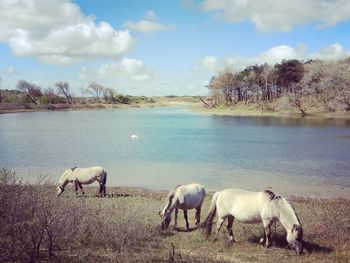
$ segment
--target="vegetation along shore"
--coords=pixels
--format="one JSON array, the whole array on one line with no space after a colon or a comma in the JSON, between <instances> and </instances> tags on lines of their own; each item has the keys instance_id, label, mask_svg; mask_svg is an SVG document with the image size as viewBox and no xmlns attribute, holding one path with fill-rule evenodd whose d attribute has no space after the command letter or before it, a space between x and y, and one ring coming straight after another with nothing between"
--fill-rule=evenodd
<instances>
[{"instance_id":1,"label":"vegetation along shore","mask_svg":"<svg viewBox=\"0 0 350 263\"><path fill-rule=\"evenodd\" d=\"M35 184L24 184L15 175L14 170L0 169L0 221L0 262L95 262L99 261L110 262L348 262L350 258L350 230L349 219L346 215L350 215L350 199L315 199L299 197L287 197L293 205L304 228L304 253L300 257L287 247L284 230L279 223L272 227L273 246L268 249L260 245L259 241L263 234L262 225L245 225L235 221L233 229L237 243L230 244L226 229L221 230L220 239L214 243L213 238L205 239L201 229L194 228L194 210L189 210L190 232L186 232L183 217L179 216L178 230L172 230L173 220L167 232L161 230L158 209L163 207L167 193L143 189L123 187L107 187L107 198L96 198L97 187L87 187L85 197L76 197L73 188L68 189L59 199L56 195L54 183L43 180ZM202 210L201 218L203 222L209 209L212 193L209 193L205 199Z\"/></svg>"},{"instance_id":2,"label":"vegetation along shore","mask_svg":"<svg viewBox=\"0 0 350 263\"><path fill-rule=\"evenodd\" d=\"M249 66L239 72L234 72L227 69L212 77L207 86L210 95L204 96L171 96L159 97L131 96L118 93L115 89L107 87L92 81L87 87L81 90L81 96L73 96L69 83L60 81L49 88L43 89L34 83L23 80L19 80L15 89L0 87L0 113L24 111L81 109L121 108L151 106L191 105L195 111L213 114L247 116L305 116L350 118L350 58L331 62L316 60L301 61L296 59L290 60L284 60L278 64L272 65L266 64Z\"/></svg>"}]
</instances>

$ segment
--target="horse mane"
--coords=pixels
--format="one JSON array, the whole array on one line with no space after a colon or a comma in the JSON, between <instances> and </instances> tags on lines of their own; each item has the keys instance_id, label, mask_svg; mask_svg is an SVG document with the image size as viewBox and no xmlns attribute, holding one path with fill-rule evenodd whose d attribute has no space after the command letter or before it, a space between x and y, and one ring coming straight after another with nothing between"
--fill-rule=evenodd
<instances>
[{"instance_id":1,"label":"horse mane","mask_svg":"<svg viewBox=\"0 0 350 263\"><path fill-rule=\"evenodd\" d=\"M165 209L166 212L170 207L172 203L174 196L175 198L175 193L177 189L182 185L180 184L178 185L172 190L170 192L168 195L167 199L168 201L167 205Z\"/></svg>"},{"instance_id":2,"label":"horse mane","mask_svg":"<svg viewBox=\"0 0 350 263\"><path fill-rule=\"evenodd\" d=\"M279 195L277 194L276 194L273 192L269 190L265 190L264 192L268 197L270 200L275 200L283 198Z\"/></svg>"},{"instance_id":3,"label":"horse mane","mask_svg":"<svg viewBox=\"0 0 350 263\"><path fill-rule=\"evenodd\" d=\"M278 201L278 200L282 201L282 202L289 211L296 216L296 218L300 225L300 221L292 204L285 198L269 190L265 190L264 193L268 196L269 200L274 201L274 200Z\"/></svg>"}]
</instances>

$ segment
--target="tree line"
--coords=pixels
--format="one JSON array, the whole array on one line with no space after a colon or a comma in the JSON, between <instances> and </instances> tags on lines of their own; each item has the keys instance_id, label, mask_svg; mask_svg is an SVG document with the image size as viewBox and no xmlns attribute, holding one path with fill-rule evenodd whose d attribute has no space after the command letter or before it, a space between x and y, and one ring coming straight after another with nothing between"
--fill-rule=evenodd
<instances>
[{"instance_id":1,"label":"tree line","mask_svg":"<svg viewBox=\"0 0 350 263\"><path fill-rule=\"evenodd\" d=\"M73 96L68 82L60 81L55 83L54 86L44 89L35 83L24 80L18 80L15 90L7 90L1 89L1 77L0 79L0 103L31 103L36 105L41 104L54 104L97 103L115 104L116 103L129 104L133 102L153 102L152 98L150 98L143 96L137 97L118 93L115 89L107 87L95 82L91 82L86 88L82 89L82 97L77 97Z\"/></svg>"},{"instance_id":2,"label":"tree line","mask_svg":"<svg viewBox=\"0 0 350 263\"><path fill-rule=\"evenodd\" d=\"M306 109L312 103L326 111L330 112L343 111L350 112L350 58L346 59L332 62L327 62L319 60L309 60L305 62L296 59L288 60L284 60L280 63L273 65L266 64L249 66L242 70L237 72L226 70L212 77L208 86L210 93L210 98L207 106L215 107L222 105L234 106L238 103L255 103L263 110L273 110L271 104L281 98L286 98L290 107L295 107L303 114L307 114Z\"/></svg>"}]
</instances>

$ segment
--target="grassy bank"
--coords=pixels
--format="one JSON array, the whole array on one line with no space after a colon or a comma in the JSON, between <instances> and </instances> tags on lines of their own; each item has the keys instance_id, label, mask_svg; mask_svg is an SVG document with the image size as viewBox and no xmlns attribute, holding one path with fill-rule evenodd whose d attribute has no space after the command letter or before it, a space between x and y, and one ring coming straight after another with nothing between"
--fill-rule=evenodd
<instances>
[{"instance_id":1,"label":"grassy bank","mask_svg":"<svg viewBox=\"0 0 350 263\"><path fill-rule=\"evenodd\" d=\"M2 169L0 173L1 177L0 184L0 262L16 261L91 262L101 261L106 262L348 262L350 258L350 199L321 199L289 198L296 210L304 228L305 249L303 256L297 256L287 247L284 231L279 224L273 230L274 245L269 250L257 244L263 233L262 225L246 225L235 222L234 232L237 243L229 245L227 231L223 228L219 242L213 242L213 238L205 240L200 230L194 228L188 233L184 232L184 221L181 212L179 216L179 231L171 229L165 232L160 230L160 221L157 211L163 206L166 193L134 188L107 188L108 198L95 198L96 188L88 188L85 197L76 197L71 188L64 193L61 198L57 198L53 184L47 183L25 185L16 180L12 171ZM203 220L209 207L212 193L205 198L202 216ZM194 223L194 211L189 212L190 223Z\"/></svg>"},{"instance_id":2,"label":"grassy bank","mask_svg":"<svg viewBox=\"0 0 350 263\"><path fill-rule=\"evenodd\" d=\"M148 98L148 100L135 100L129 103L91 103L57 104L38 104L36 105L32 103L0 103L0 114L8 113L25 112L47 111L60 110L85 110L108 109L123 109L134 108L153 107L176 106L192 105L199 104L199 97L183 96L180 97L176 96L170 96L168 97L158 97Z\"/></svg>"},{"instance_id":3,"label":"grassy bank","mask_svg":"<svg viewBox=\"0 0 350 263\"><path fill-rule=\"evenodd\" d=\"M194 111L197 112L217 115L238 116L252 116L256 117L261 116L284 117L289 117L298 118L302 117L313 118L331 118L350 119L350 112L333 112L325 111L322 107L318 107L312 99L313 98L305 98L303 103L305 112L303 115L298 108L292 107L288 104L287 98L280 98L272 102L256 103L249 103L239 102L234 105L226 105L222 104L215 107L207 107L203 104L198 104L193 107Z\"/></svg>"},{"instance_id":4,"label":"grassy bank","mask_svg":"<svg viewBox=\"0 0 350 263\"><path fill-rule=\"evenodd\" d=\"M42 104L36 105L32 104L6 103L0 103L0 113L32 112L39 111L66 110L85 110L108 109L123 109L134 108L176 106L186 106L191 108L195 112L216 115L239 116L252 116L257 117L262 116L285 117L290 117L297 118L304 117L318 119L334 118L341 119L350 119L350 112L327 112L318 107L312 106L305 106L307 114L305 117L296 108L285 107L285 102L283 98L263 105L256 103L248 103L240 102L233 106L221 105L214 107L207 107L200 101L199 97L193 96L168 96L166 97L153 97L151 102L134 102L127 104L117 103L113 104L97 103L92 103L60 104Z\"/></svg>"}]
</instances>

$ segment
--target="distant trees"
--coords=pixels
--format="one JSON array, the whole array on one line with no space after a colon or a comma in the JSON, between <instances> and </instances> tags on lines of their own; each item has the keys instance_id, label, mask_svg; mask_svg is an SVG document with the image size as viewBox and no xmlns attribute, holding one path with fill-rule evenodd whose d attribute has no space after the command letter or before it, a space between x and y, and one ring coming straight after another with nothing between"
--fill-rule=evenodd
<instances>
[{"instance_id":1,"label":"distant trees","mask_svg":"<svg viewBox=\"0 0 350 263\"><path fill-rule=\"evenodd\" d=\"M0 104L2 101L2 89L1 91L2 85L2 79L0 76Z\"/></svg>"},{"instance_id":2,"label":"distant trees","mask_svg":"<svg viewBox=\"0 0 350 263\"><path fill-rule=\"evenodd\" d=\"M327 111L334 111L341 110L350 111L350 58L342 61L332 62L324 62L316 60L312 60L305 62L297 60L284 60L280 63L272 66L268 64L249 66L238 72L224 71L212 77L208 86L213 104L217 106L221 104L229 105L233 106L240 102L249 103L256 103L262 110L269 109L269 103L274 101L282 97L286 97L290 106L297 108L302 114L306 114L305 102L305 98L310 96L316 99L318 103Z\"/></svg>"},{"instance_id":3,"label":"distant trees","mask_svg":"<svg viewBox=\"0 0 350 263\"><path fill-rule=\"evenodd\" d=\"M41 88L34 83L31 83L23 80L19 80L17 84L17 88L24 93L27 97L32 103L37 104L38 99L42 96Z\"/></svg>"},{"instance_id":4,"label":"distant trees","mask_svg":"<svg viewBox=\"0 0 350 263\"><path fill-rule=\"evenodd\" d=\"M66 82L60 82L62 81L58 82L55 85L58 90L58 93L65 96L66 99L69 104L72 104L73 102L72 96L71 96L69 84Z\"/></svg>"},{"instance_id":5,"label":"distant trees","mask_svg":"<svg viewBox=\"0 0 350 263\"><path fill-rule=\"evenodd\" d=\"M95 82L91 82L88 86L86 90L89 94L94 96L99 104L100 102L101 104L101 98L105 89L106 88L102 85Z\"/></svg>"}]
</instances>

